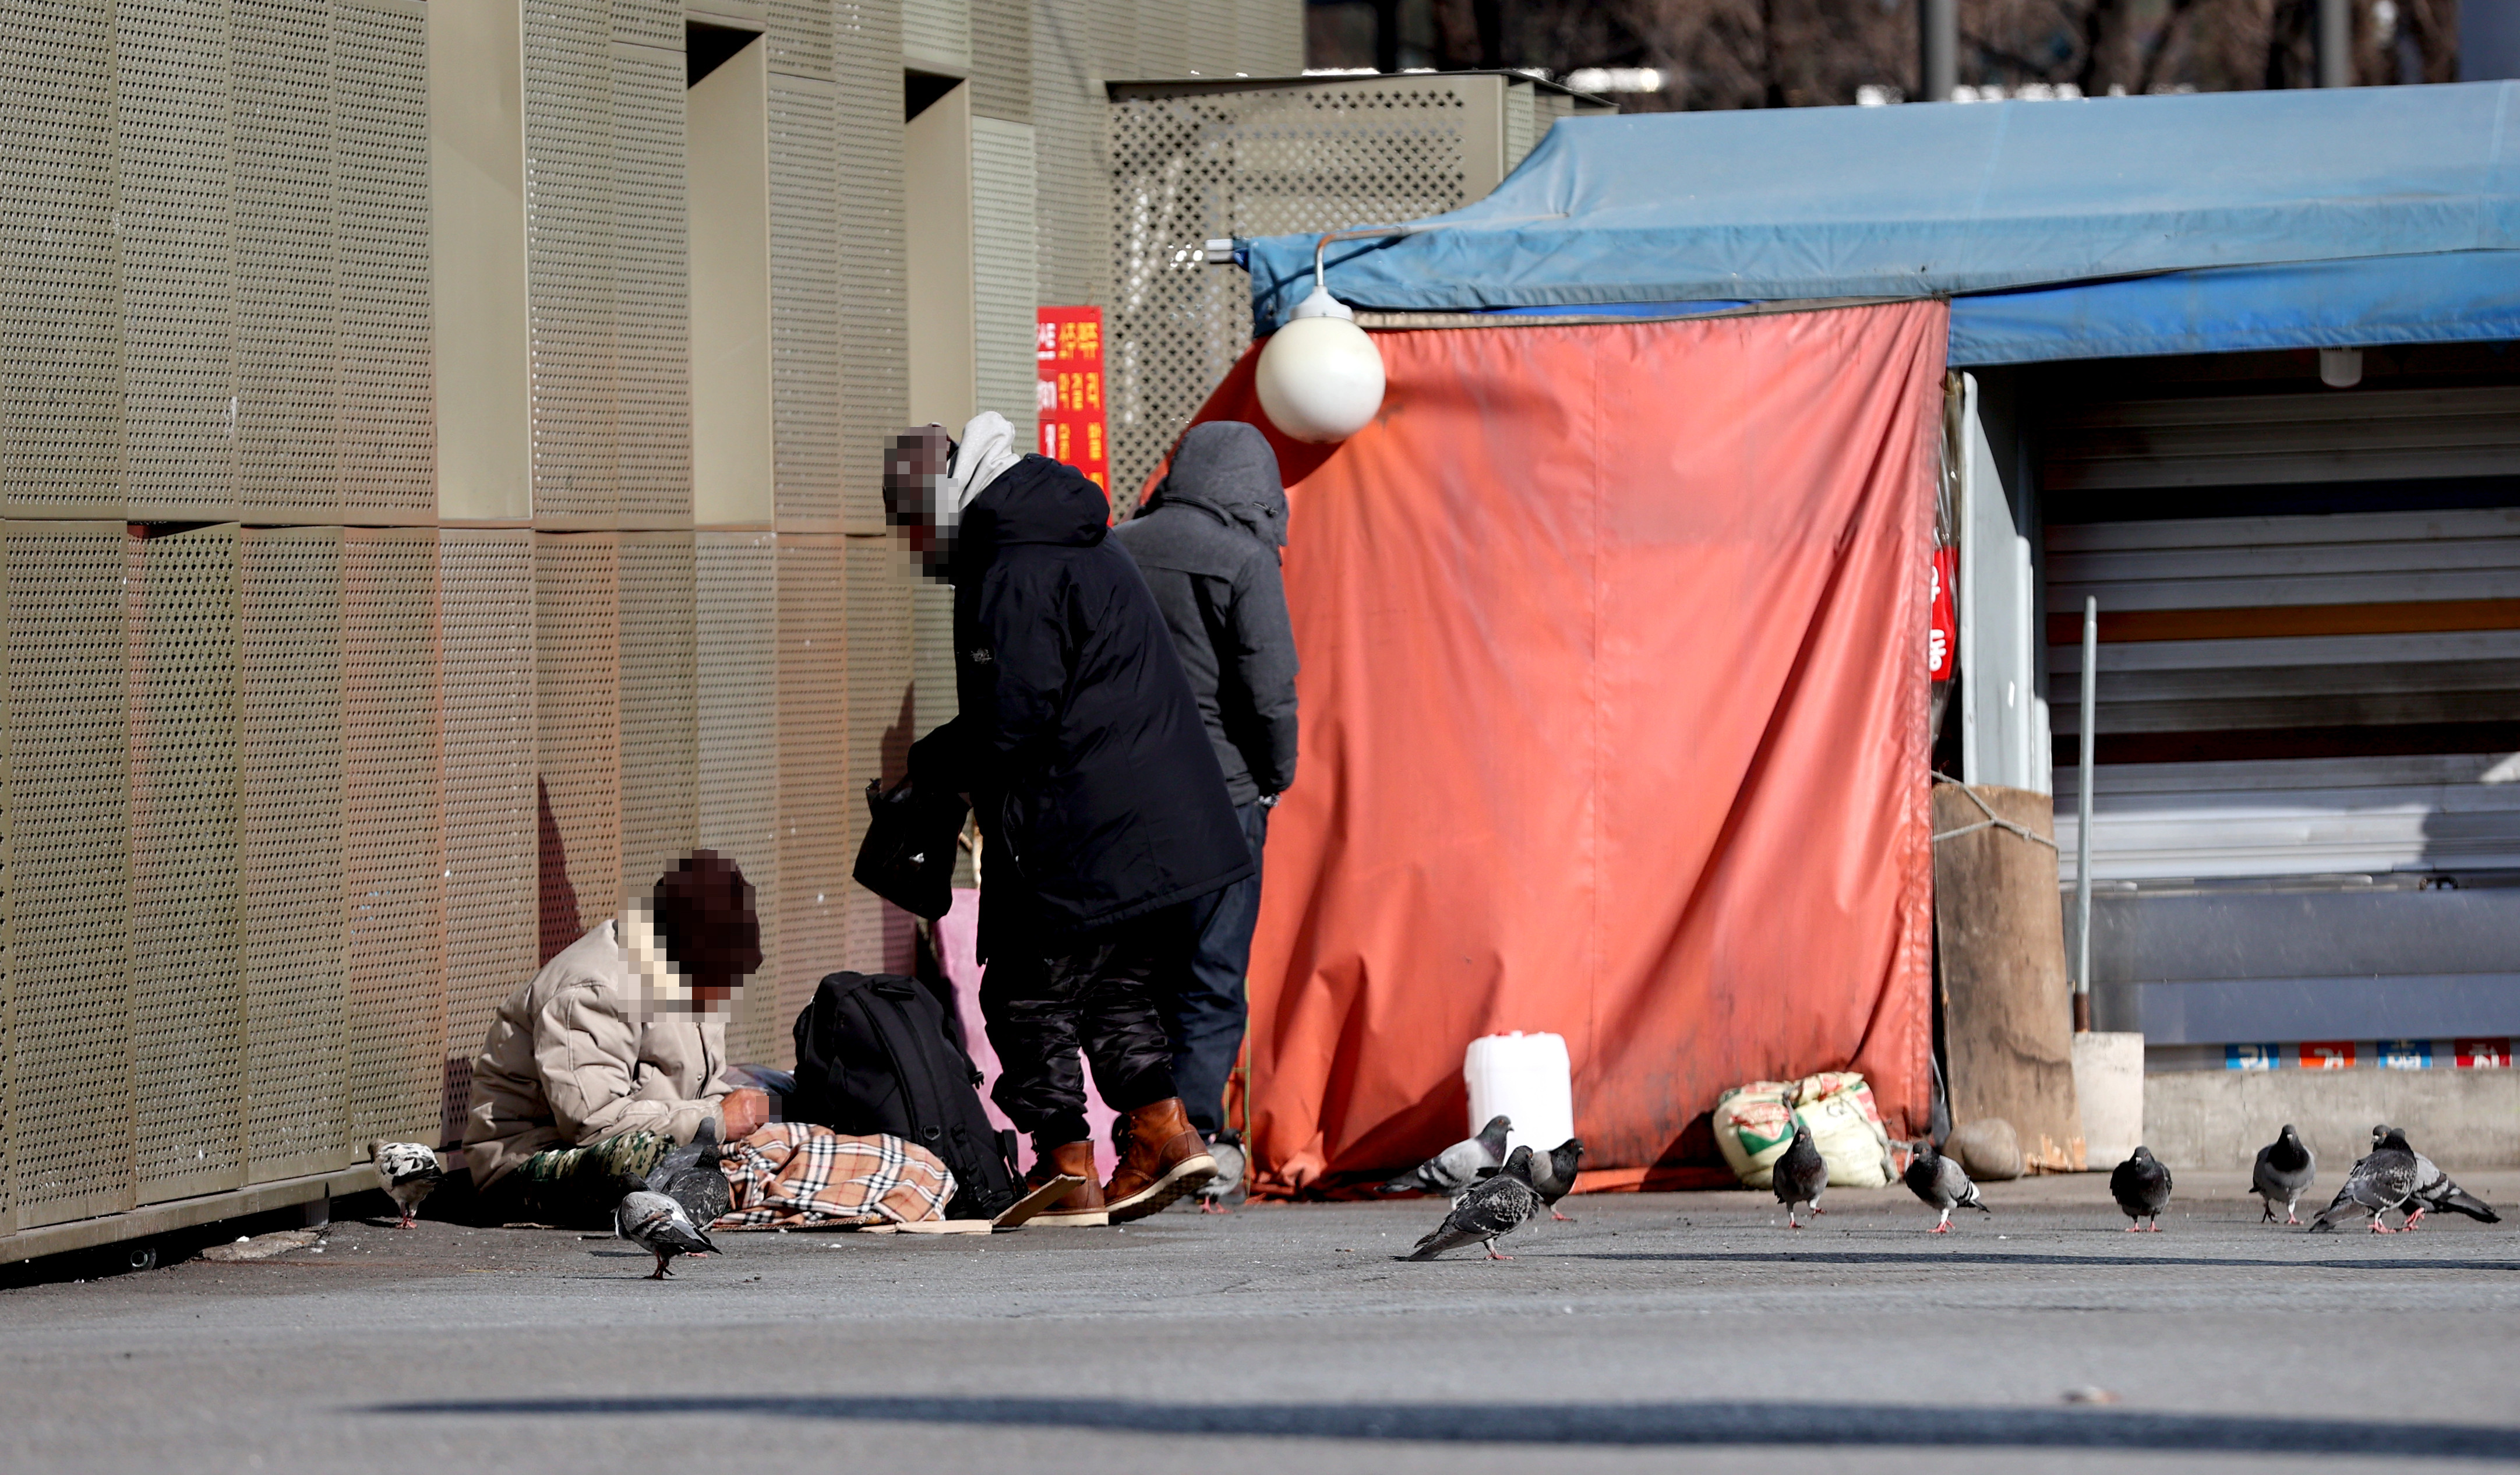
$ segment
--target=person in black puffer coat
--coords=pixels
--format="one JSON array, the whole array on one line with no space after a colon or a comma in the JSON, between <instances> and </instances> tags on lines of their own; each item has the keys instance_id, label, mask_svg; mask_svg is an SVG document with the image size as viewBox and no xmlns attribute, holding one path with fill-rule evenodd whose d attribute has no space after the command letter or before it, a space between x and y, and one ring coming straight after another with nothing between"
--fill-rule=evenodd
<instances>
[{"instance_id":1,"label":"person in black puffer coat","mask_svg":"<svg viewBox=\"0 0 2520 1475\"><path fill-rule=\"evenodd\" d=\"M1270 811L1294 779L1297 752L1296 652L1280 570L1280 550L1285 545L1288 506L1275 454L1259 428L1238 421L1194 425L1184 434L1163 483L1115 534L1145 571L1182 657L1255 862L1264 847ZM1245 973L1260 902L1260 875L1256 872L1204 901L1192 986L1165 1002L1175 1078L1191 1117L1234 1179L1238 1140L1225 1131L1223 1092L1239 1052L1246 1025Z\"/></svg>"},{"instance_id":2,"label":"person in black puffer coat","mask_svg":"<svg viewBox=\"0 0 2520 1475\"><path fill-rule=\"evenodd\" d=\"M1123 1223L1157 1211L1213 1177L1216 1165L1177 1097L1158 1000L1187 984L1197 938L1196 902L1248 876L1254 868L1188 679L1146 579L1109 535L1107 499L1076 470L1037 455L1019 455L1003 417L981 414L953 444L934 426L897 436L885 469L887 511L931 573L952 582L959 716L914 744L909 764L914 784L968 793L984 840L979 944L988 966L980 1003L1003 1071L991 1095L1036 1144L1035 1182L1054 1172L1076 1172L1089 1181L1043 1217L1056 1224ZM1096 1185L1078 1055L1081 1046L1102 1099L1125 1118L1129 1148L1108 1185Z\"/></svg>"}]
</instances>

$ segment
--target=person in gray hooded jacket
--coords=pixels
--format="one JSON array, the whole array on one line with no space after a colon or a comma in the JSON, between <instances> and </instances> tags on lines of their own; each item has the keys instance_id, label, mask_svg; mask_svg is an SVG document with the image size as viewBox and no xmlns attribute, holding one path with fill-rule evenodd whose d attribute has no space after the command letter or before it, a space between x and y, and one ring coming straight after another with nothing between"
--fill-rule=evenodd
<instances>
[{"instance_id":1,"label":"person in gray hooded jacket","mask_svg":"<svg viewBox=\"0 0 2520 1475\"><path fill-rule=\"evenodd\" d=\"M1275 454L1259 428L1237 421L1192 425L1177 448L1166 478L1115 535L1144 572L1180 652L1255 862L1265 842L1268 812L1294 780L1297 754L1297 657L1281 575L1280 551L1285 544L1288 507ZM1191 983L1164 1010L1173 1045L1175 1082L1193 1125L1213 1142L1224 1131L1222 1094L1239 1052L1245 1027L1244 979L1262 883L1256 872L1207 900Z\"/></svg>"}]
</instances>

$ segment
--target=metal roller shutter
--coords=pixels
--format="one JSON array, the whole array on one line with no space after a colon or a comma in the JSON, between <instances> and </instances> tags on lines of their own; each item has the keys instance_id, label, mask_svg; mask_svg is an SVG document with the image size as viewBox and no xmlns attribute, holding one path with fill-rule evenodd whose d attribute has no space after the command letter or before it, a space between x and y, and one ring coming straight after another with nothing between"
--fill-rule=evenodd
<instances>
[{"instance_id":1,"label":"metal roller shutter","mask_svg":"<svg viewBox=\"0 0 2520 1475\"><path fill-rule=\"evenodd\" d=\"M2050 692L2079 686L2082 603L2096 596L2100 626L2093 834L2094 983L2104 1023L2144 1030L2152 1047L2189 1047L2214 1065L2235 1042L2504 1035L2520 1028L2520 978L2507 955L2520 930L2520 387L2487 385L2126 400L2086 405L2050 421L2042 458ZM2055 704L2057 827L2068 885L2073 877L2079 711Z\"/></svg>"}]
</instances>

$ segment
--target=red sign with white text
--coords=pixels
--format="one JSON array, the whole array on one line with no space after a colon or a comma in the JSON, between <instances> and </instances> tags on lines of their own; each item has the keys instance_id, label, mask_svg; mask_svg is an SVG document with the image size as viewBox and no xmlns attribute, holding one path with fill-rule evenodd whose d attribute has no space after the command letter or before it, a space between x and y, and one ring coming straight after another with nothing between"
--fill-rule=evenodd
<instances>
[{"instance_id":1,"label":"red sign with white text","mask_svg":"<svg viewBox=\"0 0 2520 1475\"><path fill-rule=\"evenodd\" d=\"M1956 605L1954 587L1957 569L1957 549L1945 547L1934 550L1930 565L1931 581L1929 647L1929 680L1938 682L1952 679L1955 670L1957 632Z\"/></svg>"},{"instance_id":2,"label":"red sign with white text","mask_svg":"<svg viewBox=\"0 0 2520 1475\"><path fill-rule=\"evenodd\" d=\"M1073 467L1109 494L1109 467L1105 425L1102 309L1092 306L1062 307L1044 306L1037 309L1037 398L1042 455Z\"/></svg>"},{"instance_id":3,"label":"red sign with white text","mask_svg":"<svg viewBox=\"0 0 2520 1475\"><path fill-rule=\"evenodd\" d=\"M2306 1070L2330 1069L2352 1069L2357 1062L2357 1050L2355 1041L2338 1042L2306 1042L2299 1046L2299 1066Z\"/></svg>"}]
</instances>

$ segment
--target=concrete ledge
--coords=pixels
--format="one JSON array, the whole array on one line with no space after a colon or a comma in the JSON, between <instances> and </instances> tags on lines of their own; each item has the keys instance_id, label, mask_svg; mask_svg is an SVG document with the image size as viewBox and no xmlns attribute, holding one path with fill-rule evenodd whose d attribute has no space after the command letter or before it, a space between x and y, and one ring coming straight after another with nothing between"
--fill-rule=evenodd
<instances>
[{"instance_id":1,"label":"concrete ledge","mask_svg":"<svg viewBox=\"0 0 2520 1475\"><path fill-rule=\"evenodd\" d=\"M2145 1082L2144 1130L2154 1154L2175 1169L2245 1170L2285 1122L2293 1123L2318 1155L2322 1184L2368 1149L2370 1128L2381 1121L2405 1129L2414 1144L2454 1176L2466 1169L2520 1167L2520 1071L2480 1071L2354 1069L2334 1071L2187 1071L2147 1075Z\"/></svg>"},{"instance_id":2,"label":"concrete ledge","mask_svg":"<svg viewBox=\"0 0 2520 1475\"><path fill-rule=\"evenodd\" d=\"M25 1229L0 1238L0 1264L105 1245L252 1215L377 1187L373 1167L364 1163L328 1173L276 1181L244 1188L146 1206L132 1211Z\"/></svg>"}]
</instances>

